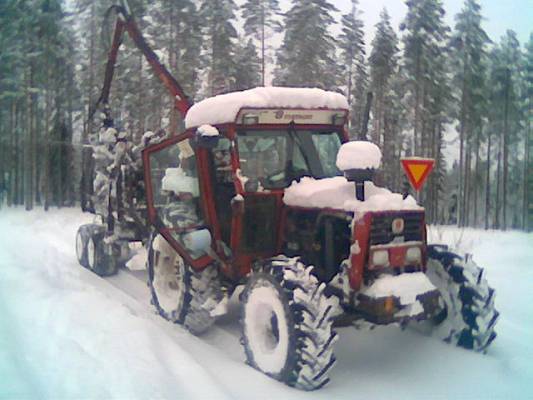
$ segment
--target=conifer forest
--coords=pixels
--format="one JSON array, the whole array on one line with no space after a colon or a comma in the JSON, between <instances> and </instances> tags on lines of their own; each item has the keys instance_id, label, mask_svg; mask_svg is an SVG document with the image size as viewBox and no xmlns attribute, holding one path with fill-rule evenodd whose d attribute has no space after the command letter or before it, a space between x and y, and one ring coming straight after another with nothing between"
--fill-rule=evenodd
<instances>
[{"instance_id":1,"label":"conifer forest","mask_svg":"<svg viewBox=\"0 0 533 400\"><path fill-rule=\"evenodd\" d=\"M436 166L418 199L426 208L428 222L491 229L533 230L533 32L523 44L511 28L501 37L490 37L483 28L483 10L478 0L466 0L450 26L446 22L447 11L443 0L405 0L407 11L398 27L384 8L375 27L365 24L365 10L354 0L348 13L339 12L333 0L291 0L284 9L278 0L129 0L133 15L152 49L180 83L191 100L197 101L213 95L265 85L321 88L344 93L350 105L349 134L354 138L367 138L378 145L383 152L382 171L376 179L379 185L401 193L405 182L399 159L405 156L434 157ZM114 3L110 0L0 0L0 206L23 206L27 209L78 206L83 186L91 174L89 158L92 133L99 129L97 121L89 118L90 111L100 94L115 19L105 11ZM132 143L139 143L144 132L164 130L166 136L179 133L182 124L171 99L138 50L126 36L119 55L110 101L113 115ZM455 159L444 156L456 152ZM370 105L369 120L366 106Z\"/></svg>"}]
</instances>

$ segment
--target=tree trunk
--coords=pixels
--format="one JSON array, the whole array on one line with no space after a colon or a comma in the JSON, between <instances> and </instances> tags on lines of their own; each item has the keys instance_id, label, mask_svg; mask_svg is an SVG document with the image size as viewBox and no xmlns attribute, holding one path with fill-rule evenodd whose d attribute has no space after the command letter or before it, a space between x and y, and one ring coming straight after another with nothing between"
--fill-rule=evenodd
<instances>
[{"instance_id":1,"label":"tree trunk","mask_svg":"<svg viewBox=\"0 0 533 400\"><path fill-rule=\"evenodd\" d=\"M47 60L46 65L45 89L46 87L45 98L45 111L43 141L43 160L44 158L43 167L43 180L44 210L48 211L50 200L50 146L50 121L51 109L50 86L49 72L50 68L49 62Z\"/></svg>"},{"instance_id":2,"label":"tree trunk","mask_svg":"<svg viewBox=\"0 0 533 400\"><path fill-rule=\"evenodd\" d=\"M511 70L507 69L507 76L505 90L504 115L503 145L503 191L502 195L503 199L502 209L503 213L503 227L504 231L507 227L507 194L508 172L508 146L509 124L509 107L510 75L510 71Z\"/></svg>"},{"instance_id":3,"label":"tree trunk","mask_svg":"<svg viewBox=\"0 0 533 400\"><path fill-rule=\"evenodd\" d=\"M82 161L80 197L82 209L85 210L90 208L91 204L90 197L92 193L92 151L84 146L82 148ZM92 2L90 12L90 25L89 56L89 72L88 99L89 107L92 107L94 102L94 92L93 94L95 76L96 28L96 6L95 2ZM94 126L92 118L88 119L82 135L82 145L88 144L89 135L93 134L94 130Z\"/></svg>"},{"instance_id":4,"label":"tree trunk","mask_svg":"<svg viewBox=\"0 0 533 400\"><path fill-rule=\"evenodd\" d=\"M473 226L476 227L478 226L478 196L479 180L481 179L479 171L479 167L480 157L479 153L481 130L482 132L483 127L481 122L479 122L480 126L476 130L477 133L476 138L475 164L474 175L474 180L473 178L474 186L474 200L473 198L474 203Z\"/></svg>"},{"instance_id":5,"label":"tree trunk","mask_svg":"<svg viewBox=\"0 0 533 400\"><path fill-rule=\"evenodd\" d=\"M9 150L8 154L9 154L8 162L9 170L9 183L7 197L7 202L8 206L12 206L15 202L16 184L15 177L17 172L17 168L16 164L17 156L19 149L15 147L16 143L16 136L18 136L17 127L16 123L17 113L17 101L15 98L11 104L10 115Z\"/></svg>"},{"instance_id":6,"label":"tree trunk","mask_svg":"<svg viewBox=\"0 0 533 400\"><path fill-rule=\"evenodd\" d=\"M531 200L529 197L530 193L529 186L529 180L530 148L531 122L531 117L527 120L527 127L525 131L525 140L524 159L524 163L523 170L524 168L523 183L523 195L522 228L527 231L531 230L532 226L529 226L529 204ZM531 98L528 98L528 111L527 116L533 116L533 114Z\"/></svg>"},{"instance_id":7,"label":"tree trunk","mask_svg":"<svg viewBox=\"0 0 533 400\"><path fill-rule=\"evenodd\" d=\"M500 229L500 223L501 199L500 195L501 189L501 169L502 147L502 138L500 133L499 143L497 156L498 158L497 162L496 193L495 213L494 226L495 229Z\"/></svg>"},{"instance_id":8,"label":"tree trunk","mask_svg":"<svg viewBox=\"0 0 533 400\"><path fill-rule=\"evenodd\" d=\"M489 131L488 135L487 154L486 176L485 197L485 229L487 230L489 229L490 217L489 219L490 213L490 178L491 156L491 134Z\"/></svg>"},{"instance_id":9,"label":"tree trunk","mask_svg":"<svg viewBox=\"0 0 533 400\"><path fill-rule=\"evenodd\" d=\"M24 197L25 209L29 211L33 208L33 155L33 100L31 90L33 86L33 70L31 64L26 70L26 131L25 140L24 163Z\"/></svg>"}]
</instances>

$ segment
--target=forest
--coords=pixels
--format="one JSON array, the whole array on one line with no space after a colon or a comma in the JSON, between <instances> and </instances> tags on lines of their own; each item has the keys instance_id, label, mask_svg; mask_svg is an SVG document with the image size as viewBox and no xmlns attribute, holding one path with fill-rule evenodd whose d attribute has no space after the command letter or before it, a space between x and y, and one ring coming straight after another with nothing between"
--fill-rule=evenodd
<instances>
[{"instance_id":1,"label":"forest","mask_svg":"<svg viewBox=\"0 0 533 400\"><path fill-rule=\"evenodd\" d=\"M445 23L446 11L442 0L406 0L407 12L399 26L393 26L387 10L383 9L377 26L366 26L358 0L352 0L351 10L344 15L328 0L291 0L288 10L282 12L278 0L154 0L130 0L131 10L148 42L194 102L221 93L266 85L321 88L345 93L350 105L349 135L360 139L368 128L368 138L381 147L383 154L381 185L400 192L405 181L399 159L405 156L433 157L437 165L418 200L426 207L428 222L494 229L533 230L533 134L531 130L533 86L533 33L527 43L521 43L512 29L499 38L490 38L482 27L483 11L478 0L465 0L451 27ZM83 184L92 174L84 162L90 155L92 133L100 128L88 115L100 92L115 19L106 12L112 0L1 0L0 5L0 206L65 207L79 204ZM110 105L118 126L127 132L129 141L137 144L146 130L164 130L167 136L178 133L182 125L170 99L139 51L126 38L118 58ZM368 93L372 93L369 122L364 120ZM446 146L457 151L456 160L447 160ZM372 32L370 43L365 43L365 32Z\"/></svg>"}]
</instances>

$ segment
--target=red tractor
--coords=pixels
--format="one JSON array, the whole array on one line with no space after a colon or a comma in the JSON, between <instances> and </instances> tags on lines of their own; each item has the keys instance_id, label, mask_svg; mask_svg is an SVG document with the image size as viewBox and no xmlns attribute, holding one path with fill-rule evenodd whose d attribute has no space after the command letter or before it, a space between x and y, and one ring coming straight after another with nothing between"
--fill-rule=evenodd
<instances>
[{"instance_id":1,"label":"red tractor","mask_svg":"<svg viewBox=\"0 0 533 400\"><path fill-rule=\"evenodd\" d=\"M145 148L142 152L147 218L152 232L147 240L140 227L133 236L121 238L110 230L105 218L102 225L83 226L77 239L80 263L104 275L115 272L120 251L128 240L146 239L148 278L153 303L160 315L198 334L208 329L223 310L226 300L240 287L242 338L247 363L277 380L304 390L318 389L328 382L328 372L334 363L335 321L366 321L371 324L421 325L447 342L483 352L495 337L494 326L499 315L494 308L494 290L488 286L482 270L468 258L462 258L443 247L427 245L424 211L413 199L375 186L371 178L382 157L376 146L367 142L350 142L345 128L348 104L342 95L317 89L260 88L212 97L189 108L182 105L186 98L179 88L177 103L184 112L186 131ZM118 26L143 42L127 9L121 8Z\"/></svg>"}]
</instances>

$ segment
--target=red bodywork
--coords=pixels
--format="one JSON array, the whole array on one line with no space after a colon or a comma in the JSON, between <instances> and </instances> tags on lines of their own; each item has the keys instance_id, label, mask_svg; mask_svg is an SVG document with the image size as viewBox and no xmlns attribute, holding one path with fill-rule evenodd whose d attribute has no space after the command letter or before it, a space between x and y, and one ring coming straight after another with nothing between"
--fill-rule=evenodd
<instances>
[{"instance_id":1,"label":"red bodywork","mask_svg":"<svg viewBox=\"0 0 533 400\"><path fill-rule=\"evenodd\" d=\"M406 258L407 250L412 247L419 247L421 254L420 262L416 266L423 270L426 264L426 233L424 217L420 226L422 239L419 243L400 243L393 245L370 246L369 242L372 219L377 216L390 214L394 212L382 211L380 212L368 212L360 216L355 216L352 226L352 243L357 243L357 250L352 250L350 255L351 267L349 273L350 287L355 290L359 289L363 281L363 275L365 268L373 269L372 261L372 254L375 247L388 252L389 266L393 268L401 268L407 265Z\"/></svg>"}]
</instances>

